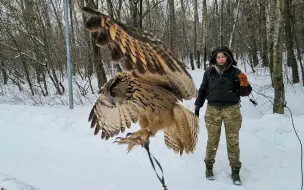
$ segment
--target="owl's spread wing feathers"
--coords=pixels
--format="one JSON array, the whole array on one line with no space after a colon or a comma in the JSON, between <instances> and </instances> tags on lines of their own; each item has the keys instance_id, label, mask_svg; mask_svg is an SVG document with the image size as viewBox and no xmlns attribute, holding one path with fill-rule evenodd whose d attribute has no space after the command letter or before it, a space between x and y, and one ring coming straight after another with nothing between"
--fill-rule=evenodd
<instances>
[{"instance_id":1,"label":"owl's spread wing feathers","mask_svg":"<svg viewBox=\"0 0 304 190\"><path fill-rule=\"evenodd\" d=\"M91 128L95 128L94 135L97 135L102 130L101 138L107 140L111 137L113 137L119 134L124 132L126 128L130 128L131 122L136 124L138 117L137 119L138 112L135 106L134 106L128 102L121 104L115 105L109 102L103 94L101 94L91 110L89 117L89 122L91 122Z\"/></svg>"},{"instance_id":2,"label":"owl's spread wing feathers","mask_svg":"<svg viewBox=\"0 0 304 190\"><path fill-rule=\"evenodd\" d=\"M168 149L172 149L175 153L180 153L181 155L184 148L183 145L180 140L181 139L178 139L174 133L173 127L171 127L167 129L164 133L164 139L165 143L168 148Z\"/></svg>"},{"instance_id":3,"label":"owl's spread wing feathers","mask_svg":"<svg viewBox=\"0 0 304 190\"><path fill-rule=\"evenodd\" d=\"M199 129L198 122L198 118L191 112L186 108L180 104L176 104L176 105L173 109L173 113L175 121L172 126L169 127L165 129L164 136L165 143L169 149L173 149L174 152L182 154L185 152L188 154L191 152L192 154L195 150L198 138Z\"/></svg>"},{"instance_id":4,"label":"owl's spread wing feathers","mask_svg":"<svg viewBox=\"0 0 304 190\"><path fill-rule=\"evenodd\" d=\"M151 79L149 81L158 84L161 79L166 87L171 89L176 95L182 99L190 99L197 96L197 90L191 76L188 72L184 63L178 60L163 43L148 32L135 28L129 27L98 11L87 7L83 7L82 10L87 13L93 16L85 24L86 29L91 32L98 32L96 44L100 46L108 46L111 51L112 59L117 61L122 60L125 70L135 72L135 74L143 80Z\"/></svg>"}]
</instances>

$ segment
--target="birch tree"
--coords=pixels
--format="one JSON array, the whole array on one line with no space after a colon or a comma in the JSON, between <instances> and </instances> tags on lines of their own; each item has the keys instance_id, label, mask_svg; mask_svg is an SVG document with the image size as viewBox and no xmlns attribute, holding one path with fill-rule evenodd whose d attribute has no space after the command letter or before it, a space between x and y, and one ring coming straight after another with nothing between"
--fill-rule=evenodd
<instances>
[{"instance_id":1,"label":"birch tree","mask_svg":"<svg viewBox=\"0 0 304 190\"><path fill-rule=\"evenodd\" d=\"M202 35L203 41L202 45L204 49L204 67L205 71L207 67L206 63L207 59L207 44L208 30L207 25L208 27L208 13L207 4L206 0L203 0L203 4L202 17Z\"/></svg>"},{"instance_id":2,"label":"birch tree","mask_svg":"<svg viewBox=\"0 0 304 190\"><path fill-rule=\"evenodd\" d=\"M235 28L237 21L239 13L239 9L241 0L237 0L236 14L234 19L232 33L231 31L229 42L229 48L231 48L234 34ZM232 19L233 17L233 12L232 14Z\"/></svg>"},{"instance_id":3,"label":"birch tree","mask_svg":"<svg viewBox=\"0 0 304 190\"><path fill-rule=\"evenodd\" d=\"M196 56L195 55L197 66L197 68L200 68L199 54L198 45L198 21L199 23L198 14L198 1L196 0L194 0L194 32L193 30L194 34L194 38L193 51Z\"/></svg>"}]
</instances>

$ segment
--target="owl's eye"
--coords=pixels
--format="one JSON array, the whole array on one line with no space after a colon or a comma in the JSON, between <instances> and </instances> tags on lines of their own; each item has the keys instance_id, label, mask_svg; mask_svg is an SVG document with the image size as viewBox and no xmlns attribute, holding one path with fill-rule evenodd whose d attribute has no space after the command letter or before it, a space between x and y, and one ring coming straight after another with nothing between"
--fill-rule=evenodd
<instances>
[{"instance_id":1,"label":"owl's eye","mask_svg":"<svg viewBox=\"0 0 304 190\"><path fill-rule=\"evenodd\" d=\"M118 78L116 78L111 84L109 89L111 92L112 94L112 90L120 81L120 79Z\"/></svg>"},{"instance_id":2,"label":"owl's eye","mask_svg":"<svg viewBox=\"0 0 304 190\"><path fill-rule=\"evenodd\" d=\"M112 90L110 93L112 97L115 97L116 96L116 92L112 92Z\"/></svg>"}]
</instances>

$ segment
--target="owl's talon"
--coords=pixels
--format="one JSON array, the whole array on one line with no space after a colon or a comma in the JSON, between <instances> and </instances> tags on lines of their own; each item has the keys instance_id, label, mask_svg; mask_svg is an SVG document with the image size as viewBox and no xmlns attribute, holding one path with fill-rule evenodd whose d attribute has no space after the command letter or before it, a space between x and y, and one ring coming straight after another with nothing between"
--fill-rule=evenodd
<instances>
[{"instance_id":1,"label":"owl's talon","mask_svg":"<svg viewBox=\"0 0 304 190\"><path fill-rule=\"evenodd\" d=\"M124 138L119 137L115 138L120 140L115 140L113 143L117 142L119 145L126 144L128 145L128 149L127 147L128 153L134 148L133 147L137 145L141 145L141 139L138 137L134 137L136 138L131 137L125 138Z\"/></svg>"},{"instance_id":2,"label":"owl's talon","mask_svg":"<svg viewBox=\"0 0 304 190\"><path fill-rule=\"evenodd\" d=\"M121 139L121 137L116 137L114 141L113 142L113 143L117 143L120 142L116 140L118 139Z\"/></svg>"},{"instance_id":3,"label":"owl's talon","mask_svg":"<svg viewBox=\"0 0 304 190\"><path fill-rule=\"evenodd\" d=\"M131 149L135 146L139 145L142 147L148 148L147 147L149 144L150 131L149 131L145 129L142 129L138 131L133 133L131 132L127 133L125 138L119 137L117 137L113 143L123 144L127 144L128 146L128 153L129 153Z\"/></svg>"}]
</instances>

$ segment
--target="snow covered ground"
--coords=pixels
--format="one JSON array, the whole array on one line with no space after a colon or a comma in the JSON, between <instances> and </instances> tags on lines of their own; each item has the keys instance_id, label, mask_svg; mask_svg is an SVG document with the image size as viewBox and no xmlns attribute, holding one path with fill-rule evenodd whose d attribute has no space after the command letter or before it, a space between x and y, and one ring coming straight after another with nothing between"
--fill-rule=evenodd
<instances>
[{"instance_id":1,"label":"snow covered ground","mask_svg":"<svg viewBox=\"0 0 304 190\"><path fill-rule=\"evenodd\" d=\"M152 168L145 150L139 146L127 155L126 146L119 146L111 141L102 141L99 136L94 136L87 120L91 106L76 106L74 110L69 110L67 106L37 106L0 104L0 187L4 187L10 190L32 190L36 189L51 190L98 190L102 189L119 190L154 190L162 188ZM271 102L266 98L254 93L253 94L259 105L255 108L247 98L242 98L242 111L244 120L240 135L241 161L244 163L240 173L244 186L233 186L230 179L230 169L227 156L224 130L223 129L214 171L216 176L216 181L206 181L204 174L205 169L203 161L207 139L203 116L206 107L202 107L200 125L201 129L197 151L192 155L185 155L181 157L166 148L163 142L162 132L155 138L151 139L150 149L152 153L160 162L163 168L166 182L169 190L225 190L243 189L254 190L285 190L290 189L295 190L300 189L301 182L300 167L300 146L292 127L290 115L287 110L285 115L272 114ZM304 119L304 92L302 83L294 86L286 85L286 98L288 105L293 112L295 125L300 138L304 140L304 131L303 127ZM254 75L250 74L249 79L257 91L273 96L269 78L258 72ZM197 85L201 83L203 71L197 70L191 73ZM193 110L194 106L193 100L185 102L186 106ZM138 126L136 125L126 132L137 130Z\"/></svg>"}]
</instances>

